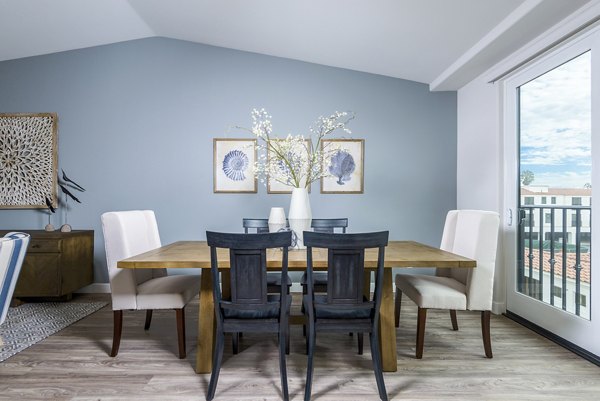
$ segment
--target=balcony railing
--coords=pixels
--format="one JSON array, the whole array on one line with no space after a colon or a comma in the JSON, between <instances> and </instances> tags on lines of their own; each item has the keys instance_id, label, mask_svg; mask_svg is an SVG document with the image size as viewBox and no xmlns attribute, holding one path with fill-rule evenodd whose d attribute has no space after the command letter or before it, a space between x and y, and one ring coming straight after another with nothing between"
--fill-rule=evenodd
<instances>
[{"instance_id":1,"label":"balcony railing","mask_svg":"<svg viewBox=\"0 0 600 401\"><path fill-rule=\"evenodd\" d=\"M590 267L591 257L591 206L562 206L529 205L521 207L519 231L517 291L563 309L576 315L589 318L589 303L591 275Z\"/></svg>"}]
</instances>

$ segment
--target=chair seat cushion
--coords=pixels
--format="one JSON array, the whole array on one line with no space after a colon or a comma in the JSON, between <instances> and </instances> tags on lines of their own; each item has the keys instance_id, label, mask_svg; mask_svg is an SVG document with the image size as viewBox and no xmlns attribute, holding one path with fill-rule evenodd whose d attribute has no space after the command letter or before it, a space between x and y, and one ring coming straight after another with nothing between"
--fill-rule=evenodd
<instances>
[{"instance_id":1,"label":"chair seat cushion","mask_svg":"<svg viewBox=\"0 0 600 401\"><path fill-rule=\"evenodd\" d=\"M315 285L327 285L328 281L328 276L327 272L314 272L313 270L313 281ZM307 282L307 277L306 272L303 274L301 278L301 285L305 286Z\"/></svg>"},{"instance_id":2,"label":"chair seat cushion","mask_svg":"<svg viewBox=\"0 0 600 401\"><path fill-rule=\"evenodd\" d=\"M270 286L281 286L281 273L267 273L267 285ZM288 274L287 276L287 285L288 287L292 285L292 281Z\"/></svg>"},{"instance_id":3,"label":"chair seat cushion","mask_svg":"<svg viewBox=\"0 0 600 401\"><path fill-rule=\"evenodd\" d=\"M268 305L266 308L258 309L235 309L234 305L227 301L222 301L222 309L224 318L235 319L261 319L278 318L280 313L280 295L268 295L267 298ZM291 296L287 296L287 312L289 315L292 300ZM246 304L244 305L250 307L252 304Z\"/></svg>"},{"instance_id":4,"label":"chair seat cushion","mask_svg":"<svg viewBox=\"0 0 600 401\"><path fill-rule=\"evenodd\" d=\"M398 274L395 278L396 287L416 303L418 307L424 308L466 310L467 303L466 298L466 286L455 279L448 277L421 275Z\"/></svg>"},{"instance_id":5,"label":"chair seat cushion","mask_svg":"<svg viewBox=\"0 0 600 401\"><path fill-rule=\"evenodd\" d=\"M155 309L178 309L182 308L192 299L199 294L200 284L200 275L174 275L151 279L137 286L138 291L136 298L138 310Z\"/></svg>"},{"instance_id":6,"label":"chair seat cushion","mask_svg":"<svg viewBox=\"0 0 600 401\"><path fill-rule=\"evenodd\" d=\"M370 318L373 310L373 303L364 300L366 305L354 306L350 304L327 304L327 295L315 295L314 299L315 317L323 319L361 319ZM308 300L308 295L304 295L303 300L305 310L307 310Z\"/></svg>"}]
</instances>

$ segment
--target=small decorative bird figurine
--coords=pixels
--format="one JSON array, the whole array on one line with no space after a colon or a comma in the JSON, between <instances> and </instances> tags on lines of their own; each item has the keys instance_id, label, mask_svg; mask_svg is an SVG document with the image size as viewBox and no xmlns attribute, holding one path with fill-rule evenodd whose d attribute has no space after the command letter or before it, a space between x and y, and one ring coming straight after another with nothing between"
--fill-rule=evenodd
<instances>
[{"instance_id":1,"label":"small decorative bird figurine","mask_svg":"<svg viewBox=\"0 0 600 401\"><path fill-rule=\"evenodd\" d=\"M62 179L66 182L70 184L78 190L82 192L85 192L85 189L75 182L69 178L68 178L63 169L61 169L62 173Z\"/></svg>"},{"instance_id":2,"label":"small decorative bird figurine","mask_svg":"<svg viewBox=\"0 0 600 401\"><path fill-rule=\"evenodd\" d=\"M49 210L53 213L56 211L53 205L52 204L51 200L47 197L45 197L45 202Z\"/></svg>"},{"instance_id":3,"label":"small decorative bird figurine","mask_svg":"<svg viewBox=\"0 0 600 401\"><path fill-rule=\"evenodd\" d=\"M68 199L70 198L76 202L81 204L81 201L66 187L69 187L73 190L85 192L85 189L67 176L65 172L61 168L62 176L63 177L59 177L58 184L62 192L65 196L65 202L64 206L65 212L65 223L61 227L61 231L66 232L71 232L71 226L67 222L67 214L69 209L68 204Z\"/></svg>"},{"instance_id":4,"label":"small decorative bird figurine","mask_svg":"<svg viewBox=\"0 0 600 401\"><path fill-rule=\"evenodd\" d=\"M63 184L59 184L60 187L62 192L66 195L68 196L75 201L79 203L81 203L81 201L70 192Z\"/></svg>"}]
</instances>

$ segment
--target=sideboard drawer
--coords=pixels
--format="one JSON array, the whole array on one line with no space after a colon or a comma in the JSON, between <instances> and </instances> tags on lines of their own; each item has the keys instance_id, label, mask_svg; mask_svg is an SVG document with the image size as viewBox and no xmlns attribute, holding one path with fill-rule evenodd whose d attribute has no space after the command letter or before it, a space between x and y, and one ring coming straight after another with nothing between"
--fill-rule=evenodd
<instances>
[{"instance_id":1,"label":"sideboard drawer","mask_svg":"<svg viewBox=\"0 0 600 401\"><path fill-rule=\"evenodd\" d=\"M30 243L28 248L28 252L37 253L59 253L61 250L61 240L55 239L41 239L31 238Z\"/></svg>"}]
</instances>

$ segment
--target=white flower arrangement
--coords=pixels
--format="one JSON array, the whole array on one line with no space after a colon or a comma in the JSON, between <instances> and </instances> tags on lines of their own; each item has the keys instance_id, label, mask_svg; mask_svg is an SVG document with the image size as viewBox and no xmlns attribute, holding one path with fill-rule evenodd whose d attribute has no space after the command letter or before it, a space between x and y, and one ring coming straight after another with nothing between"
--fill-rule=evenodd
<instances>
[{"instance_id":1,"label":"white flower arrangement","mask_svg":"<svg viewBox=\"0 0 600 401\"><path fill-rule=\"evenodd\" d=\"M327 167L333 155L337 153L339 149L330 149L330 143L323 144L322 140L327 136L338 130L348 134L352 133L346 126L354 117L354 113L342 112L336 112L327 117L320 116L310 130L310 136L288 134L284 139L273 136L272 117L263 109L252 109L252 127L250 131L256 136L259 155L258 159L255 163L255 175L264 183L267 177L282 184L298 188L305 188L315 181L330 175Z\"/></svg>"}]
</instances>

